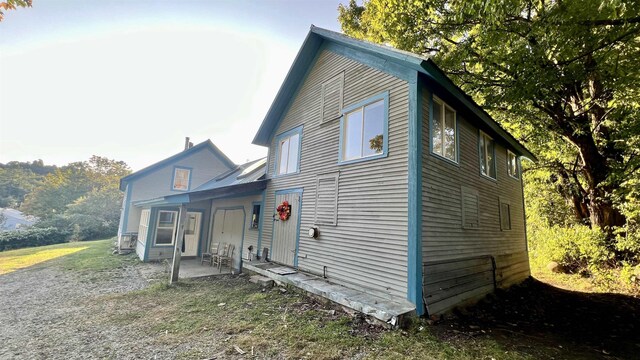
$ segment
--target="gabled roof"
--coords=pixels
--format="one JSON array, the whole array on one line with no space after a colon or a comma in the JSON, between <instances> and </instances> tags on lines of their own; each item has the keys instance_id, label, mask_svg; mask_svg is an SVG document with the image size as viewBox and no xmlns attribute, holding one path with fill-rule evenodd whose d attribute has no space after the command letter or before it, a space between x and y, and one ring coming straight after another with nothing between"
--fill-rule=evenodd
<instances>
[{"instance_id":1,"label":"gabled roof","mask_svg":"<svg viewBox=\"0 0 640 360\"><path fill-rule=\"evenodd\" d=\"M120 190L125 190L127 183L156 170L185 158L192 154L204 149L210 150L213 154L217 158L230 169L235 169L237 166L221 151L209 140L207 140L190 148L165 159L151 165L133 173L120 179Z\"/></svg>"},{"instance_id":2,"label":"gabled roof","mask_svg":"<svg viewBox=\"0 0 640 360\"><path fill-rule=\"evenodd\" d=\"M222 197L239 196L249 193L261 191L266 188L267 178L265 180L266 158L262 158L235 167L229 171L218 176L212 179L193 190L178 194L171 194L164 196L134 202L134 206L149 206L172 205Z\"/></svg>"},{"instance_id":3,"label":"gabled roof","mask_svg":"<svg viewBox=\"0 0 640 360\"><path fill-rule=\"evenodd\" d=\"M437 67L433 61L409 52L399 50L394 48L352 38L336 32L312 26L285 79L253 140L253 144L268 146L273 134L290 102L297 92L323 43L327 42L336 44L380 58L386 62L408 69L416 71L439 85L445 91L454 98L486 126L510 145L517 153L536 161L536 157L503 128L485 111L449 79L442 70Z\"/></svg>"}]
</instances>

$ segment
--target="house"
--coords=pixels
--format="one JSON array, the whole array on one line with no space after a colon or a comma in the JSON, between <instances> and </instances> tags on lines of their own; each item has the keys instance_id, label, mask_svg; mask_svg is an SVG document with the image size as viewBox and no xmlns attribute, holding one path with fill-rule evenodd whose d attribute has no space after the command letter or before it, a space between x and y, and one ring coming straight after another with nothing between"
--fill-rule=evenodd
<instances>
[{"instance_id":1,"label":"house","mask_svg":"<svg viewBox=\"0 0 640 360\"><path fill-rule=\"evenodd\" d=\"M15 209L7 208L0 208L0 231L12 231L27 228L33 225L37 222L37 218L25 214Z\"/></svg>"},{"instance_id":2,"label":"house","mask_svg":"<svg viewBox=\"0 0 640 360\"><path fill-rule=\"evenodd\" d=\"M215 177L228 172L238 167L230 160L209 140L191 147L188 137L183 151L122 178L120 182L120 190L125 192L118 234L118 250L134 249L144 261L171 258L174 235L171 229L177 220L176 213L171 206L150 206L155 198L172 194L182 195L202 185ZM190 226L194 227L193 232L186 242L187 256L197 256L202 248L202 241L208 238L209 209L203 204L193 203L189 206Z\"/></svg>"},{"instance_id":3,"label":"house","mask_svg":"<svg viewBox=\"0 0 640 360\"><path fill-rule=\"evenodd\" d=\"M447 78L433 62L410 53L350 38L341 34L312 26L293 64L253 140L254 144L269 148L259 177L257 171L251 181L242 181L241 177L252 165L231 172L227 181L223 176L183 195L169 195L155 201L155 205L187 205L190 209L195 202L210 201L208 242L218 242L226 236L216 226L233 227L232 233L241 233L232 224L242 222L240 267L250 244L260 256L268 248L270 261L354 290L384 299L397 299L410 304L418 315L443 313L454 307L479 298L499 287L507 287L529 276L520 158L536 158ZM255 224L257 232L245 231Z\"/></svg>"}]
</instances>

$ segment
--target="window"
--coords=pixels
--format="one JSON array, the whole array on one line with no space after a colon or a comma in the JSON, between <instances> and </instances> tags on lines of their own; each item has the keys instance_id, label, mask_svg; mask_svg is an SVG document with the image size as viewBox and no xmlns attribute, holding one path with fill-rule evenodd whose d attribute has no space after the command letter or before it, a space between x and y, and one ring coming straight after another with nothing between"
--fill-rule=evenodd
<instances>
[{"instance_id":1,"label":"window","mask_svg":"<svg viewBox=\"0 0 640 360\"><path fill-rule=\"evenodd\" d=\"M187 168L174 167L172 186L172 190L185 191L189 191L190 179L190 174L191 170Z\"/></svg>"},{"instance_id":2,"label":"window","mask_svg":"<svg viewBox=\"0 0 640 360\"><path fill-rule=\"evenodd\" d=\"M138 240L142 242L142 243L146 245L149 223L150 214L150 210L148 209L143 209L141 212L141 218L138 231Z\"/></svg>"},{"instance_id":3,"label":"window","mask_svg":"<svg viewBox=\"0 0 640 360\"><path fill-rule=\"evenodd\" d=\"M299 171L300 141L301 139L302 127L301 127L285 132L277 137L277 142L276 173L278 175L282 175L296 173Z\"/></svg>"},{"instance_id":4,"label":"window","mask_svg":"<svg viewBox=\"0 0 640 360\"><path fill-rule=\"evenodd\" d=\"M354 160L379 158L386 155L387 151L388 104L388 92L386 92L351 106L343 111L344 115L341 121L341 139L340 162L350 162Z\"/></svg>"},{"instance_id":5,"label":"window","mask_svg":"<svg viewBox=\"0 0 640 360\"><path fill-rule=\"evenodd\" d=\"M454 110L439 99L434 96L433 103L433 115L431 128L432 152L435 154L457 163L458 162L457 147L457 124L456 113Z\"/></svg>"},{"instance_id":6,"label":"window","mask_svg":"<svg viewBox=\"0 0 640 360\"><path fill-rule=\"evenodd\" d=\"M196 234L197 231L196 226L198 221L197 220L197 216L199 215L192 213L188 213L186 226L185 227L185 235L192 235Z\"/></svg>"},{"instance_id":7,"label":"window","mask_svg":"<svg viewBox=\"0 0 640 360\"><path fill-rule=\"evenodd\" d=\"M316 194L316 202L314 222L316 224L333 225L337 225L337 213L338 191L338 183L339 173L335 173L331 174L317 175Z\"/></svg>"},{"instance_id":8,"label":"window","mask_svg":"<svg viewBox=\"0 0 640 360\"><path fill-rule=\"evenodd\" d=\"M259 227L261 204L254 203L252 207L252 213L250 229L258 229Z\"/></svg>"},{"instance_id":9,"label":"window","mask_svg":"<svg viewBox=\"0 0 640 360\"><path fill-rule=\"evenodd\" d=\"M178 211L159 211L158 215L158 219L156 228L155 245L172 245L174 240L175 234L175 230L177 219Z\"/></svg>"},{"instance_id":10,"label":"window","mask_svg":"<svg viewBox=\"0 0 640 360\"><path fill-rule=\"evenodd\" d=\"M500 226L501 230L511 230L511 222L510 203L500 198L499 201L500 206L499 210L500 214Z\"/></svg>"},{"instance_id":11,"label":"window","mask_svg":"<svg viewBox=\"0 0 640 360\"><path fill-rule=\"evenodd\" d=\"M507 164L508 174L512 177L516 179L519 179L519 172L518 159L516 155L512 152L508 150L507 151Z\"/></svg>"},{"instance_id":12,"label":"window","mask_svg":"<svg viewBox=\"0 0 640 360\"><path fill-rule=\"evenodd\" d=\"M462 186L461 188L462 228L467 229L475 229L479 228L479 202L478 191L474 189L469 188Z\"/></svg>"},{"instance_id":13,"label":"window","mask_svg":"<svg viewBox=\"0 0 640 360\"><path fill-rule=\"evenodd\" d=\"M342 71L341 73L328 80L322 84L321 95L321 122L325 122L337 119L341 114L343 98L343 92L344 74Z\"/></svg>"},{"instance_id":14,"label":"window","mask_svg":"<svg viewBox=\"0 0 640 360\"><path fill-rule=\"evenodd\" d=\"M495 154L495 143L493 139L486 134L480 131L479 140L479 146L480 168L481 174L491 178L496 179Z\"/></svg>"}]
</instances>

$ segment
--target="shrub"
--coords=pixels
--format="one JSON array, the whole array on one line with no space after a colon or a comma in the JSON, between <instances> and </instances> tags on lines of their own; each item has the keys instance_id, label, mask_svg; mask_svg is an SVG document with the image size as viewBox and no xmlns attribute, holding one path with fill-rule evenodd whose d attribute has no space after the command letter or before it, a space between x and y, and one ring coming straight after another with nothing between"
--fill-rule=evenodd
<instances>
[{"instance_id":1,"label":"shrub","mask_svg":"<svg viewBox=\"0 0 640 360\"><path fill-rule=\"evenodd\" d=\"M22 231L0 232L0 251L28 247L41 246L62 243L67 241L69 237L69 232L52 227L48 228L30 228Z\"/></svg>"},{"instance_id":2,"label":"shrub","mask_svg":"<svg viewBox=\"0 0 640 360\"><path fill-rule=\"evenodd\" d=\"M566 272L579 273L586 275L590 275L597 269L614 265L615 253L608 248L605 234L599 230L580 225L576 225L569 227L553 226L549 227L539 226L532 227L530 234L530 252L534 263L539 266L543 266L550 261L554 261L561 265Z\"/></svg>"}]
</instances>

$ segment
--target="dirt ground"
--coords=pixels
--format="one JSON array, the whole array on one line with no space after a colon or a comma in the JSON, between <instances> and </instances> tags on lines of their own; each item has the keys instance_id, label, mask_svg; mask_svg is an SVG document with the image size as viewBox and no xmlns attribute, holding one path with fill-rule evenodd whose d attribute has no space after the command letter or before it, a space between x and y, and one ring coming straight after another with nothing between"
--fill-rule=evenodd
<instances>
[{"instance_id":1,"label":"dirt ground","mask_svg":"<svg viewBox=\"0 0 640 360\"><path fill-rule=\"evenodd\" d=\"M0 276L0 359L86 359L99 357L124 359L149 358L144 352L144 344L136 342L137 336L126 328L115 326L106 327L92 321L96 310L91 300L101 295L128 292L142 289L148 285L146 277L141 275L140 270L146 271L147 275L162 271L164 267L151 265L115 269L97 279L89 277L79 277L53 266L39 266L10 273ZM132 346L139 347L140 352L133 356L130 350Z\"/></svg>"},{"instance_id":2,"label":"dirt ground","mask_svg":"<svg viewBox=\"0 0 640 360\"><path fill-rule=\"evenodd\" d=\"M75 272L43 264L0 276L0 359L150 359L203 358L201 349L216 350L231 346L225 341L233 336L246 337L245 350L257 340L251 333L262 328L248 326L251 310L261 317L280 316L281 310L274 315L264 306L284 306L284 318L289 310L294 318L307 319L340 334L343 325L333 327L332 323L344 323L349 329L345 336L308 330L308 334L299 333L301 341L292 343L293 348L302 347L305 354L313 339L324 339L325 343L315 344L320 348L336 348L336 353L358 358L378 357L378 349L386 347L386 358L449 358L534 359L640 359L640 298L615 294L589 294L562 290L532 279L519 286L495 294L473 307L460 311L433 324L423 318L406 331L389 332L360 321L343 321L346 315L338 310L330 315L311 299L298 296L281 296L277 289L270 290L276 297L249 286L246 277L205 279L160 292L147 292L132 296L160 278L166 270L164 265L145 264L127 265L101 272ZM233 300L217 300L211 303L211 288L227 289L246 287L251 291L228 292L227 297L250 296L256 300L242 299L241 304L246 310L225 314L245 319L244 325L228 325L229 329L219 332L196 328L203 326L202 317L218 316L221 303ZM149 332L136 316L151 316L146 323L168 324L170 331ZM216 358L242 358L232 348ZM266 352L262 357L289 358L281 354L273 356ZM172 324L170 320L182 317L185 321ZM140 315L136 308L146 309L146 315ZM267 304L252 310L259 303L268 300ZM279 321L273 323L274 329L282 325ZM342 358L346 356L331 355L327 358ZM171 332L182 335L176 340ZM278 350L287 349L287 345L278 346ZM291 326L300 326L295 322L287 322ZM353 342L358 349L350 351ZM281 303L296 300L291 305ZM316 315L305 315L309 310Z\"/></svg>"},{"instance_id":3,"label":"dirt ground","mask_svg":"<svg viewBox=\"0 0 640 360\"><path fill-rule=\"evenodd\" d=\"M538 349L546 348L545 358L556 352L556 359L614 358L627 359L640 359L640 298L625 295L601 293L597 294L577 292L560 289L531 278L522 284L489 296L478 304L463 311L457 311L451 318L440 323L434 328L439 328L441 339L460 337L490 337L502 345L536 357Z\"/></svg>"}]
</instances>

